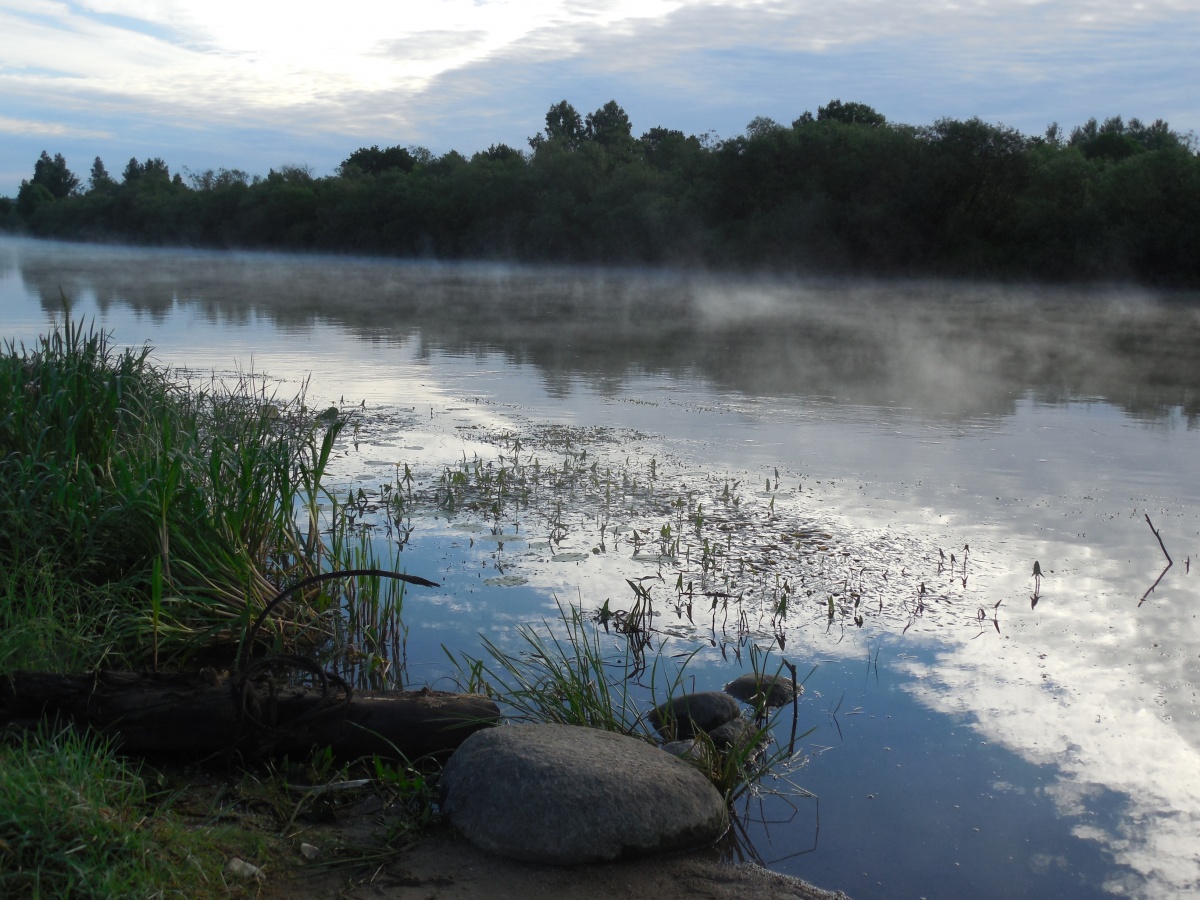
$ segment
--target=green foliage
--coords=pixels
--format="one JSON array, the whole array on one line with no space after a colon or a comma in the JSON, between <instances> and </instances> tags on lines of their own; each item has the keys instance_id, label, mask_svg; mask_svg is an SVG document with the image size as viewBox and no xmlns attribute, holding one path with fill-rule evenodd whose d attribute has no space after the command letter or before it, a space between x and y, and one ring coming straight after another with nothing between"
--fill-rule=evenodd
<instances>
[{"instance_id":1,"label":"green foliage","mask_svg":"<svg viewBox=\"0 0 1200 900\"><path fill-rule=\"evenodd\" d=\"M545 141L554 144L559 144L569 149L574 149L579 146L585 135L584 125L580 115L568 101L564 100L550 107L545 118ZM536 151L540 147L531 139L530 143Z\"/></svg>"},{"instance_id":2,"label":"green foliage","mask_svg":"<svg viewBox=\"0 0 1200 900\"><path fill-rule=\"evenodd\" d=\"M44 187L56 199L63 199L74 193L79 185L79 180L67 167L64 157L60 154L56 154L52 159L47 152L43 151L35 164L32 183Z\"/></svg>"},{"instance_id":3,"label":"green foliage","mask_svg":"<svg viewBox=\"0 0 1200 900\"><path fill-rule=\"evenodd\" d=\"M92 191L108 191L115 187L115 182L109 174L101 158L98 155L94 160L89 179L89 189Z\"/></svg>"},{"instance_id":4,"label":"green foliage","mask_svg":"<svg viewBox=\"0 0 1200 900\"><path fill-rule=\"evenodd\" d=\"M411 172L417 161L406 149L398 146L391 147L381 150L376 144L368 148L359 148L340 164L339 171L343 177L350 177L356 174L377 175L394 170L405 173Z\"/></svg>"},{"instance_id":5,"label":"green foliage","mask_svg":"<svg viewBox=\"0 0 1200 900\"><path fill-rule=\"evenodd\" d=\"M824 106L818 108L817 120L837 121L850 125L860 125L870 127L881 127L887 124L886 118L868 105L857 102L849 102L843 103L840 99L836 99Z\"/></svg>"},{"instance_id":6,"label":"green foliage","mask_svg":"<svg viewBox=\"0 0 1200 900\"><path fill-rule=\"evenodd\" d=\"M865 103L834 100L784 126L766 117L753 118L743 135L722 141L655 126L635 140L628 116L614 100L583 117L566 99L551 106L528 155L499 143L468 158L452 151L437 158L423 147L361 147L344 160L336 176L321 178L299 167L285 167L254 180L232 169L173 178L162 159L131 160L119 184L93 168L92 191L60 198L39 184L24 186L16 204L22 225L37 235L76 238L112 237L150 243L312 250L441 258L490 258L624 264L676 263L795 271L1065 279L1120 278L1195 285L1191 224L1173 210L1167 219L1180 228L1167 234L1153 204L1165 197L1171 210L1193 208L1197 158L1194 137L1175 132L1162 120L1093 119L1067 133L1055 124L1037 138L978 119L942 119L922 128L896 124ZM1168 250L1158 253L1144 237L1150 233Z\"/></svg>"},{"instance_id":7,"label":"green foliage","mask_svg":"<svg viewBox=\"0 0 1200 900\"><path fill-rule=\"evenodd\" d=\"M80 898L161 897L165 891L193 897L228 896L220 874L225 854L209 837L185 829L167 812L156 809L137 770L115 756L110 747L98 738L65 730L0 738L0 876L0 895L11 898L66 897Z\"/></svg>"},{"instance_id":8,"label":"green foliage","mask_svg":"<svg viewBox=\"0 0 1200 900\"><path fill-rule=\"evenodd\" d=\"M657 707L683 692L687 667L697 650L678 662L664 665L661 645L653 661L647 660L653 622L648 593L630 581L638 598L630 610L614 612L607 601L594 617L586 619L578 608L559 605L560 620L557 629L544 621L541 628L524 624L517 629L523 645L518 652L506 651L484 637L486 660L446 653L458 669L463 688L491 696L511 718L522 721L559 723L612 731L655 743L660 740L639 704L649 687L650 706ZM684 758L701 770L730 804L757 787L764 778L803 763L794 753L794 741L774 743L775 719L765 708L758 708L743 740L734 746L718 748L710 737L702 732ZM763 679L770 654L751 647L750 660L754 674ZM606 649L611 629L624 640L621 649Z\"/></svg>"},{"instance_id":9,"label":"green foliage","mask_svg":"<svg viewBox=\"0 0 1200 900\"><path fill-rule=\"evenodd\" d=\"M322 539L319 505L325 466L343 422L339 417L315 419L302 408L302 396L282 404L249 379L196 392L149 362L149 347L116 351L107 335L67 319L30 348L9 343L0 361L0 555L3 561L0 666L81 667L107 662L133 666L181 659L199 650L223 645L230 654L251 616L281 589L333 565L344 569L357 549L342 542L343 523ZM337 599L315 590L298 597L269 628L287 643L296 640ZM307 523L296 523L295 512L303 507L309 511ZM308 636L312 641L328 631L327 624Z\"/></svg>"},{"instance_id":10,"label":"green foliage","mask_svg":"<svg viewBox=\"0 0 1200 900\"><path fill-rule=\"evenodd\" d=\"M405 761L400 754L401 762L385 762L377 756L373 758L373 773L379 788L390 800L386 840L391 845L427 830L433 822L437 798L436 777L425 770Z\"/></svg>"},{"instance_id":11,"label":"green foliage","mask_svg":"<svg viewBox=\"0 0 1200 900\"><path fill-rule=\"evenodd\" d=\"M613 152L622 152L631 150L633 145L632 133L632 125L625 111L614 101L608 102L601 108L586 116L585 127L587 138Z\"/></svg>"},{"instance_id":12,"label":"green foliage","mask_svg":"<svg viewBox=\"0 0 1200 900\"><path fill-rule=\"evenodd\" d=\"M20 217L27 221L32 220L38 210L54 202L54 197L50 190L43 185L22 181L16 202L16 210Z\"/></svg>"},{"instance_id":13,"label":"green foliage","mask_svg":"<svg viewBox=\"0 0 1200 900\"><path fill-rule=\"evenodd\" d=\"M461 681L472 689L483 690L506 709L510 717L520 721L550 722L596 728L631 735L646 734L646 726L630 691L627 677L638 665L632 653L612 660L605 649L601 630L586 620L578 608L559 605L562 635L557 635L545 621L541 629L531 625L518 625L518 634L524 645L522 652L510 655L484 636L483 645L490 659L457 658L445 651L459 670Z\"/></svg>"}]
</instances>

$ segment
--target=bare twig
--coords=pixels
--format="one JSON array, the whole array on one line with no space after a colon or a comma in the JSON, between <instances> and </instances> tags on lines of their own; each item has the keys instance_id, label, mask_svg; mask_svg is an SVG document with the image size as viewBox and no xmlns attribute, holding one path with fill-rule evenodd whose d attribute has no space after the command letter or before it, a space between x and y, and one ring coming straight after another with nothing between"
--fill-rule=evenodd
<instances>
[{"instance_id":1,"label":"bare twig","mask_svg":"<svg viewBox=\"0 0 1200 900\"><path fill-rule=\"evenodd\" d=\"M1158 585L1167 572L1171 567L1170 562L1162 571L1151 586L1143 595L1139 602L1139 608Z\"/></svg>"},{"instance_id":2,"label":"bare twig","mask_svg":"<svg viewBox=\"0 0 1200 900\"><path fill-rule=\"evenodd\" d=\"M1146 520L1152 532L1158 540L1163 553L1167 560L1167 564L1154 582L1143 595L1138 604L1140 607L1158 585L1167 572L1173 565L1173 561L1166 549L1159 531L1153 525L1147 513L1145 516Z\"/></svg>"},{"instance_id":3,"label":"bare twig","mask_svg":"<svg viewBox=\"0 0 1200 900\"><path fill-rule=\"evenodd\" d=\"M1167 560L1168 566L1169 567L1173 565L1173 561L1165 547L1160 533L1153 525L1149 518L1148 514L1144 514L1147 522L1152 532L1158 540L1163 553Z\"/></svg>"}]
</instances>

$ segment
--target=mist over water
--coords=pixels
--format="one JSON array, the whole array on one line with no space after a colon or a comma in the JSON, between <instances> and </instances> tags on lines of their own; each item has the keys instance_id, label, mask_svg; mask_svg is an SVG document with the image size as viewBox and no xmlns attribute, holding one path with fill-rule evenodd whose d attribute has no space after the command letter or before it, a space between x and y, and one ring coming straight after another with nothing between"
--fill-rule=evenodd
<instances>
[{"instance_id":1,"label":"mist over water","mask_svg":"<svg viewBox=\"0 0 1200 900\"><path fill-rule=\"evenodd\" d=\"M270 375L288 396L307 378L313 404L359 404L357 446L343 446L337 472L343 484L376 485L393 479L398 461L431 474L466 457L496 460L509 433L553 461L565 428L602 465L644 471L654 459L664 501L681 494L737 524L742 553L763 571L740 578L759 609L775 575L818 591L797 601L781 629L785 655L811 676L802 710L811 762L794 777L821 799L769 810L786 824L750 827L756 850L771 866L856 896L1172 896L1200 890L1195 836L1200 833L1200 581L1190 564L1200 553L1200 302L1194 297L1105 288L1055 289L942 283L736 280L683 273L595 271L78 247L0 239L0 335L28 342L70 303L73 315L93 317L122 344L153 343L157 358L199 378L240 368ZM480 631L511 647L517 624L554 614L554 596L590 607L630 599L626 581L660 571L622 540L596 554L595 510L581 500L567 537L551 547L539 518L500 522L502 539L470 516L418 516L403 564L444 584L442 591L406 597L410 677L434 681L448 676L440 642L476 653ZM662 585L659 626L683 647L698 645L697 687L716 688L738 673L736 656L706 643L712 625L674 612ZM851 576L862 603L826 614L826 596ZM622 526L657 533L666 513L629 510ZM1145 517L1160 531L1174 564L1143 601L1166 561ZM720 504L727 482L738 482L739 507ZM754 640L769 644L773 631L757 619ZM1033 561L1045 572L1034 602Z\"/></svg>"}]
</instances>

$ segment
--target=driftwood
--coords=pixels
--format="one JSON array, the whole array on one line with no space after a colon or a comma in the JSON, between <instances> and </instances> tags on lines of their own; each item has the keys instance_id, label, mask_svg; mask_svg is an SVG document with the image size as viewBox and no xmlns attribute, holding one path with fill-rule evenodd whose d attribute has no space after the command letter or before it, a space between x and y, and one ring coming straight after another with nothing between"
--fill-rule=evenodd
<instances>
[{"instance_id":1,"label":"driftwood","mask_svg":"<svg viewBox=\"0 0 1200 900\"><path fill-rule=\"evenodd\" d=\"M499 722L498 706L484 696L431 691L381 693L354 691L330 684L327 690L275 683L269 678L235 679L207 670L199 672L160 674L105 672L77 675L18 672L0 677L0 726L33 724L41 720L54 720L92 729L116 738L122 751L133 753L182 752L203 754L225 752L251 757L290 754L295 758L327 745L342 758L376 755L395 759L398 751L410 760L450 752L472 733Z\"/></svg>"}]
</instances>

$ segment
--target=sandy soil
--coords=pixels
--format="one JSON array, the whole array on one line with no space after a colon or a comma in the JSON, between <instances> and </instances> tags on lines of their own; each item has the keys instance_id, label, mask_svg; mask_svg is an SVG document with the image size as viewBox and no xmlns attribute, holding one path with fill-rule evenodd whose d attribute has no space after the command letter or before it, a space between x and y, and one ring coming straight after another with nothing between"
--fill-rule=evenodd
<instances>
[{"instance_id":1,"label":"sandy soil","mask_svg":"<svg viewBox=\"0 0 1200 900\"><path fill-rule=\"evenodd\" d=\"M449 825L437 826L397 852L372 863L332 866L323 864L346 855L335 848L378 846L378 837L388 818L383 801L375 795L338 808L336 815L319 822L300 825L288 838L296 850L294 867L268 873L260 895L268 900L312 900L387 898L413 900L543 900L633 897L661 900L821 900L849 900L842 892L821 890L796 879L772 873L756 865L721 863L716 849L672 856L574 867L541 866L510 861L488 855L457 835ZM302 842L313 846L316 856L306 862L300 852Z\"/></svg>"},{"instance_id":2,"label":"sandy soil","mask_svg":"<svg viewBox=\"0 0 1200 900\"><path fill-rule=\"evenodd\" d=\"M539 866L513 862L489 856L444 828L429 834L382 867L317 871L305 867L269 878L263 896L269 898L298 898L302 900L393 898L400 900L557 900L562 897L583 900L633 897L660 900L737 900L751 896L757 900L848 900L845 894L818 889L799 880L769 872L751 864L727 865L693 854L606 864L571 867Z\"/></svg>"}]
</instances>

